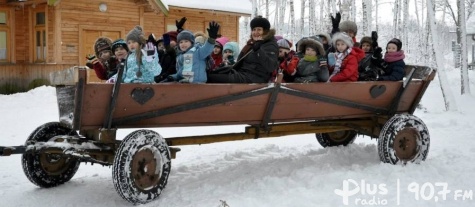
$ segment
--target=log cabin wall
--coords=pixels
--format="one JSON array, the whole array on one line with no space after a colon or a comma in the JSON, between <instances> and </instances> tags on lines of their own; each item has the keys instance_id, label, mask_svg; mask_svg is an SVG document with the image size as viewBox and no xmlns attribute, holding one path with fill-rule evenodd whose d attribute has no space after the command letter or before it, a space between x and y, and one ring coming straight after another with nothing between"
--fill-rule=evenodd
<instances>
[{"instance_id":1,"label":"log cabin wall","mask_svg":"<svg viewBox=\"0 0 475 207\"><path fill-rule=\"evenodd\" d=\"M237 41L239 34L239 18L247 14L169 6L168 17L159 11L153 10L148 0L103 0L99 1L93 0L58 0L54 1L40 0L29 0L23 3L7 3L7 0L0 0L0 13L6 13L6 23L0 26L0 32L5 31L7 35L6 51L8 57L4 61L0 59L0 86L7 84L14 84L24 88L35 79L48 79L51 72L85 64L85 55L93 52L93 42L100 36L108 36L113 40L117 38L125 38L128 32L136 25L141 25L147 35L153 32L158 39L165 32L176 29L175 21L185 16L189 18L183 28L196 32L206 32L209 21L216 21L221 24L220 34L227 37L232 41ZM99 11L99 3L106 3L107 11L103 12Z\"/></svg>"}]
</instances>

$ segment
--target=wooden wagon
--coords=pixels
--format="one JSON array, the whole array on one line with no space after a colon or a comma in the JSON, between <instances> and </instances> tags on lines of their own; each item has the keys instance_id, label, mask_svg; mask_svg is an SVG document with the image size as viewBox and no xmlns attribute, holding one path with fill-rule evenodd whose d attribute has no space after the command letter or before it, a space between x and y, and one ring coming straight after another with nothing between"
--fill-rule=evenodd
<instances>
[{"instance_id":1,"label":"wooden wagon","mask_svg":"<svg viewBox=\"0 0 475 207\"><path fill-rule=\"evenodd\" d=\"M317 83L304 84L296 83L242 84L186 84L176 83L154 84L113 84L88 82L85 68L78 68L68 73L61 73L68 81L61 81L56 85L57 97L60 114L59 121L45 124L33 131L23 146L0 147L0 155L22 154L23 169L29 180L40 187L53 187L69 181L78 169L80 162L89 162L112 166L114 185L119 195L133 204L149 202L157 198L166 185L171 167L171 159L175 157L180 145L200 144L300 134L315 133L318 141L323 147L327 147L350 144L358 134L378 139L378 149L380 160L386 163L418 163L426 159L428 153L430 141L428 130L422 120L413 115L425 91L435 75L435 69L421 66L407 66L405 80L396 82L382 81L375 82ZM246 124L244 132L196 136L163 138L156 130L164 127L230 125L232 124ZM123 128L154 128L134 131L121 140L116 140L116 131Z\"/></svg>"}]
</instances>

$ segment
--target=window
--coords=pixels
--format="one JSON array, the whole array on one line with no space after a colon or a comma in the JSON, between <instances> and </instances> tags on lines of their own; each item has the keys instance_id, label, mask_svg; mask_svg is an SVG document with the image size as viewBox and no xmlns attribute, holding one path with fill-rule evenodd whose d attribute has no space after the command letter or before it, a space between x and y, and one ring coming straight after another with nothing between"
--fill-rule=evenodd
<instances>
[{"instance_id":1,"label":"window","mask_svg":"<svg viewBox=\"0 0 475 207\"><path fill-rule=\"evenodd\" d=\"M35 62L45 62L46 60L47 49L46 44L46 23L45 12L37 12L35 13L34 28L35 48L34 52Z\"/></svg>"},{"instance_id":2,"label":"window","mask_svg":"<svg viewBox=\"0 0 475 207\"><path fill-rule=\"evenodd\" d=\"M10 61L9 56L9 46L8 48L9 39L8 41L9 35L9 30L10 32L8 21L8 15L7 11L4 11L0 10L0 62L8 62Z\"/></svg>"}]
</instances>

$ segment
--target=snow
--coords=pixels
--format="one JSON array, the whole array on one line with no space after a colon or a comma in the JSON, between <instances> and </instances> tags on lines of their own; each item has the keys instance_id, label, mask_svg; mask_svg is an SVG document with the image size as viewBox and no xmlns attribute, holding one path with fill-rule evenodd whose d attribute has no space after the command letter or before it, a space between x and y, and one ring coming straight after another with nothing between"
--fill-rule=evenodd
<instances>
[{"instance_id":1,"label":"snow","mask_svg":"<svg viewBox=\"0 0 475 207\"><path fill-rule=\"evenodd\" d=\"M356 184L361 188L356 194L347 197L349 206L398 206L475 206L474 197L463 199L459 196L455 201L454 196L475 190L475 179L473 175L475 168L475 151L473 122L475 115L475 98L471 95L460 96L460 76L458 70L447 67L447 75L459 107L459 111L445 113L443 101L437 77L430 85L422 100L422 107L414 113L427 124L431 138L428 159L420 164L396 165L384 164L379 161L377 146L377 140L372 140L367 137L359 136L353 144L347 147L322 148L312 134L289 136L278 138L250 140L190 146L181 146L176 159L172 160L172 168L168 183L158 200L142 206L168 206L173 207L202 206L223 206L223 201L231 207L254 206L343 206L344 184L356 193ZM99 165L82 164L72 180L58 187L46 189L38 188L28 180L22 171L20 154L7 157L0 157L0 198L2 207L17 206L132 206L116 193L112 180L112 168ZM58 120L55 89L51 87L40 87L25 93L10 95L0 95L0 145L7 146L22 145L29 134L37 127L45 123ZM165 137L236 132L242 131L245 126L221 126L216 127L160 128L154 129ZM135 129L118 130L117 137L124 137ZM443 200L444 185L450 191ZM469 71L471 80L475 79L473 71ZM430 189L435 189L432 195ZM475 87L472 80L471 87Z\"/></svg>"},{"instance_id":2,"label":"snow","mask_svg":"<svg viewBox=\"0 0 475 207\"><path fill-rule=\"evenodd\" d=\"M230 12L232 12L251 15L252 11L252 6L251 1L247 0L224 0L226 1L220 0L217 1L215 0L162 0L163 3L168 6L172 6L189 8L193 8L211 10Z\"/></svg>"}]
</instances>

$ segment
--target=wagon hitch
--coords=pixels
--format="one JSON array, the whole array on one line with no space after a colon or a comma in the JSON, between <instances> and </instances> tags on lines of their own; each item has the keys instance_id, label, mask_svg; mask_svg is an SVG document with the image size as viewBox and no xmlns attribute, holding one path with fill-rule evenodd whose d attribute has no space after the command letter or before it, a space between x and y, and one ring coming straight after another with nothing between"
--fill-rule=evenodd
<instances>
[{"instance_id":1,"label":"wagon hitch","mask_svg":"<svg viewBox=\"0 0 475 207\"><path fill-rule=\"evenodd\" d=\"M26 149L26 146L0 146L0 156L9 156L13 154L21 154L25 153Z\"/></svg>"}]
</instances>

